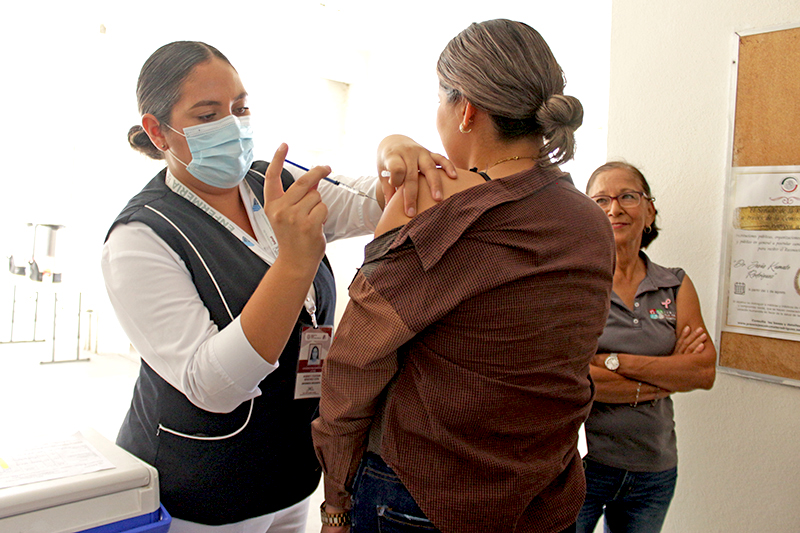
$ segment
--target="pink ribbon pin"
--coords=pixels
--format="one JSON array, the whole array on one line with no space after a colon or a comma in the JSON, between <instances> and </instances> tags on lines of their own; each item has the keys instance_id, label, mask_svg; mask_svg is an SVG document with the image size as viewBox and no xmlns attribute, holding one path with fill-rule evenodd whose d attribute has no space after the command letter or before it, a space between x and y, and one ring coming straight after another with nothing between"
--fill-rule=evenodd
<instances>
[{"instance_id":1,"label":"pink ribbon pin","mask_svg":"<svg viewBox=\"0 0 800 533\"><path fill-rule=\"evenodd\" d=\"M668 309L670 304L672 303L671 299L667 299L663 302L661 302L665 309Z\"/></svg>"}]
</instances>

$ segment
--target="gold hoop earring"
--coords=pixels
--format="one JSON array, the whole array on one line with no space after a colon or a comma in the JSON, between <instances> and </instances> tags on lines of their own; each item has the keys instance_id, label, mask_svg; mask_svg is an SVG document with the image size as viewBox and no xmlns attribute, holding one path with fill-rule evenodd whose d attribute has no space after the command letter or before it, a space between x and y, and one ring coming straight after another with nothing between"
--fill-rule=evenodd
<instances>
[{"instance_id":1,"label":"gold hoop earring","mask_svg":"<svg viewBox=\"0 0 800 533\"><path fill-rule=\"evenodd\" d=\"M463 124L460 124L459 127L459 131L464 134L467 134L471 132L472 130L471 128L467 129L465 129Z\"/></svg>"},{"instance_id":2,"label":"gold hoop earring","mask_svg":"<svg viewBox=\"0 0 800 533\"><path fill-rule=\"evenodd\" d=\"M647 226L644 231L645 234L649 234L652 233L652 226Z\"/></svg>"}]
</instances>

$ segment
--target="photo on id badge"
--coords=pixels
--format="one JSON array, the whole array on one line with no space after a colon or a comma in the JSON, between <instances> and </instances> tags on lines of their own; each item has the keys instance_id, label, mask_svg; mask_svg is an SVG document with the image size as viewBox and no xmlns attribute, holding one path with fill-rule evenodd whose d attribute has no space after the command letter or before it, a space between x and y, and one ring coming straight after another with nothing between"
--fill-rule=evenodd
<instances>
[{"instance_id":1,"label":"photo on id badge","mask_svg":"<svg viewBox=\"0 0 800 533\"><path fill-rule=\"evenodd\" d=\"M332 341L332 326L322 326L317 328L303 327L297 367L295 393L295 399L320 398L322 369Z\"/></svg>"}]
</instances>

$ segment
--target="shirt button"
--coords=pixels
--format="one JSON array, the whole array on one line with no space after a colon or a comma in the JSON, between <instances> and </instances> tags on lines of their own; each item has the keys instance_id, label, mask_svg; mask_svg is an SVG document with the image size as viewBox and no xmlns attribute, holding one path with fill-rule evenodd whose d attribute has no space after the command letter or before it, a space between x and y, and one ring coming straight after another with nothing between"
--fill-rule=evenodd
<instances>
[{"instance_id":1,"label":"shirt button","mask_svg":"<svg viewBox=\"0 0 800 533\"><path fill-rule=\"evenodd\" d=\"M638 308L640 304L638 303L640 302L635 302L634 306L637 308Z\"/></svg>"},{"instance_id":2,"label":"shirt button","mask_svg":"<svg viewBox=\"0 0 800 533\"><path fill-rule=\"evenodd\" d=\"M636 324L640 323L639 322L639 320L637 319L633 319L633 323Z\"/></svg>"}]
</instances>

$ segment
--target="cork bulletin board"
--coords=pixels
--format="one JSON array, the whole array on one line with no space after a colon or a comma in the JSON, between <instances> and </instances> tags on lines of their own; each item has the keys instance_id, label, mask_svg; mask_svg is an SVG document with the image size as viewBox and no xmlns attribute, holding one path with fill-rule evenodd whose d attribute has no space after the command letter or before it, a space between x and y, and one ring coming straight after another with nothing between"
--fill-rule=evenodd
<instances>
[{"instance_id":1,"label":"cork bulletin board","mask_svg":"<svg viewBox=\"0 0 800 533\"><path fill-rule=\"evenodd\" d=\"M733 67L731 154L725 212L726 218L720 281L719 352L718 365L723 371L800 387L800 26L763 31L736 34Z\"/></svg>"}]
</instances>

